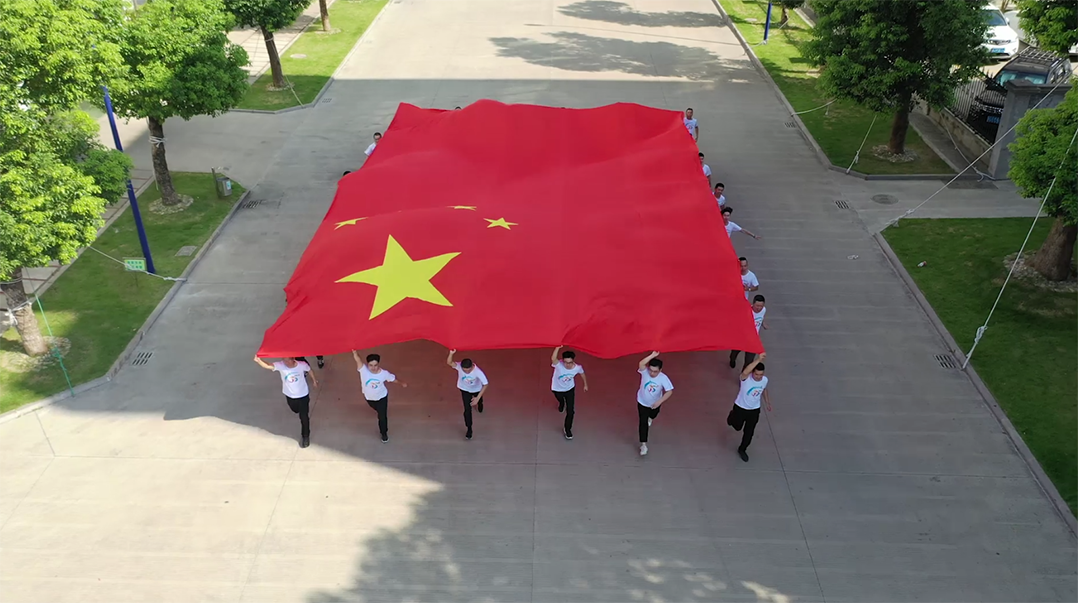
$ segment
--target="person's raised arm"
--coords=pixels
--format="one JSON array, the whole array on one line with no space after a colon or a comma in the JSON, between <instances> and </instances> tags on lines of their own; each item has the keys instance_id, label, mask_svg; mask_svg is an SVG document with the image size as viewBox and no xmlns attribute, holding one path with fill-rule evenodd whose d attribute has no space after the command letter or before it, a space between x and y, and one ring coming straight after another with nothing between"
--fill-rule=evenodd
<instances>
[{"instance_id":1,"label":"person's raised arm","mask_svg":"<svg viewBox=\"0 0 1078 603\"><path fill-rule=\"evenodd\" d=\"M761 352L750 364L745 367L740 376L740 380L742 381L746 380L749 376L755 369L755 367L763 361L766 357L766 352Z\"/></svg>"},{"instance_id":2,"label":"person's raised arm","mask_svg":"<svg viewBox=\"0 0 1078 603\"><path fill-rule=\"evenodd\" d=\"M357 370L362 369L365 363L363 361L360 357L358 352L356 350L352 350L352 355L356 363Z\"/></svg>"},{"instance_id":3,"label":"person's raised arm","mask_svg":"<svg viewBox=\"0 0 1078 603\"><path fill-rule=\"evenodd\" d=\"M263 368L269 370L274 370L274 367L270 364L267 363L257 356L254 357L254 362Z\"/></svg>"},{"instance_id":4,"label":"person's raised arm","mask_svg":"<svg viewBox=\"0 0 1078 603\"><path fill-rule=\"evenodd\" d=\"M639 362L638 366L639 370L643 370L651 360L658 356L660 352L658 351L652 351L649 355L645 357Z\"/></svg>"},{"instance_id":5,"label":"person's raised arm","mask_svg":"<svg viewBox=\"0 0 1078 603\"><path fill-rule=\"evenodd\" d=\"M558 355L563 346L558 346L552 351L551 362L555 366L559 360Z\"/></svg>"},{"instance_id":6,"label":"person's raised arm","mask_svg":"<svg viewBox=\"0 0 1078 603\"><path fill-rule=\"evenodd\" d=\"M457 350L455 349L450 349L448 355L446 362L450 368L456 368L456 364L453 359L453 357Z\"/></svg>"}]
</instances>

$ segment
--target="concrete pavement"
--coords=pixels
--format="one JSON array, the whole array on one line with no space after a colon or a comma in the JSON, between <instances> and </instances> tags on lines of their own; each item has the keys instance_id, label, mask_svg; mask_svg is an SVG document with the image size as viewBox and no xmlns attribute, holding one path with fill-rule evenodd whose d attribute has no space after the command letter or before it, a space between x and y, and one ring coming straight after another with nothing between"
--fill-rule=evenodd
<instances>
[{"instance_id":1,"label":"concrete pavement","mask_svg":"<svg viewBox=\"0 0 1078 603\"><path fill-rule=\"evenodd\" d=\"M401 0L390 5L317 107L261 121L238 115L165 127L180 162L218 164L231 157L262 205L238 212L139 348L152 359L121 371L114 383L0 425L0 590L4 601L303 601L315 603L346 601L1074 601L1076 543L966 378L935 361L946 349L876 246L858 213L836 207L835 199L859 208L877 194L821 168L772 95L708 0L606 2ZM554 400L547 391L549 350L469 353L492 379L491 396L472 442L465 442L452 375L438 346L421 342L384 347L384 363L413 386L391 393L390 444L380 443L371 410L358 400L350 358L331 357L314 400L312 448L297 449L298 422L283 404L277 379L249 361L265 329L284 306L282 287L329 204L341 171L359 166L371 131L385 128L399 101L448 108L482 98L573 107L627 100L674 109L696 108L703 148L741 223L765 238L734 240L759 277L769 308L766 343L774 411L763 418L747 464L736 458L737 437L723 423L737 384L721 353L670 354L665 361L677 391L653 428L651 454L641 459L634 448L634 357L605 362L583 357L592 391L580 395L574 441L562 439ZM904 182L889 189L904 203L922 190ZM225 140L232 131L248 132L250 140ZM946 191L956 205L965 191Z\"/></svg>"}]
</instances>

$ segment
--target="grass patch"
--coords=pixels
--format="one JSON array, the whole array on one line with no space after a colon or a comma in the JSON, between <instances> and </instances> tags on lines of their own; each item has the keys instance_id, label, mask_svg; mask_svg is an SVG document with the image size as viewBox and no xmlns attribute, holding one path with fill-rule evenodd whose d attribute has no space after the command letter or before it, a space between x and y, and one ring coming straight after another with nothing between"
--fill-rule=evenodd
<instances>
[{"instance_id":1,"label":"grass patch","mask_svg":"<svg viewBox=\"0 0 1078 603\"><path fill-rule=\"evenodd\" d=\"M71 265L41 297L53 335L71 340L71 348L64 362L74 385L85 382L104 375L173 284L147 275L125 272L124 267L88 249ZM235 182L232 196L223 200L217 198L212 174L173 172L173 179L177 190L194 198L194 203L184 211L175 214L159 215L148 211L149 203L161 197L155 185L138 197L158 275L178 277L195 256L176 257L181 247L192 245L200 248L229 212L244 190ZM58 365L33 373L17 373L0 369L0 413L67 389L66 381ZM143 256L131 212L126 210L93 244L96 249L119 259ZM0 335L0 348L21 349L16 330L12 328ZM39 326L45 332L45 324L38 309Z\"/></svg>"},{"instance_id":2,"label":"grass patch","mask_svg":"<svg viewBox=\"0 0 1078 603\"><path fill-rule=\"evenodd\" d=\"M321 33L321 21L317 18L306 31L288 48L282 52L281 61L285 77L292 85L291 90L271 91L272 75L268 69L253 83L238 107L244 109L277 110L312 102L348 53L384 6L388 0L337 0L330 6L330 21L335 33ZM292 58L292 55L306 55L305 58Z\"/></svg>"},{"instance_id":3,"label":"grass patch","mask_svg":"<svg viewBox=\"0 0 1078 603\"><path fill-rule=\"evenodd\" d=\"M767 44L755 46L762 41L767 5L767 0L721 0L721 4L730 18L795 110L803 111L826 104L831 98L816 89L816 77L811 70L811 63L800 54L799 46L810 38L810 27L791 10L788 24L780 29L773 22ZM833 164L844 168L850 165L873 120L874 113L844 99L818 111L800 115L806 127ZM875 158L870 152L874 146L888 144L892 115L879 113L855 169L866 174L950 174L955 173L921 138L912 125L908 130L906 148L917 153L918 159L910 163L895 164ZM777 22L780 17L780 8L774 7L771 17Z\"/></svg>"},{"instance_id":4,"label":"grass patch","mask_svg":"<svg viewBox=\"0 0 1078 603\"><path fill-rule=\"evenodd\" d=\"M1012 279L971 362L1075 514L1078 500L1078 404L1075 390L1078 356L1078 300L1074 294L1043 290ZM904 219L900 227L884 230L885 237L955 340L966 352L970 349L977 328L983 324L1006 274L1004 258L1017 250L1030 226L1029 218L999 218L993 219ZM1040 220L1027 248L1037 250L1047 234L1052 220ZM920 261L927 261L926 268L915 267Z\"/></svg>"}]
</instances>

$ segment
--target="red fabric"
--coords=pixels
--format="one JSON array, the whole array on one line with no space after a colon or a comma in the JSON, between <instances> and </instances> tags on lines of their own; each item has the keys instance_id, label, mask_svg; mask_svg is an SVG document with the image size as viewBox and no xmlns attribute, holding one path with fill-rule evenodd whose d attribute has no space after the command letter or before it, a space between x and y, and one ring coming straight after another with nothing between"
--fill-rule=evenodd
<instances>
[{"instance_id":1,"label":"red fabric","mask_svg":"<svg viewBox=\"0 0 1078 603\"><path fill-rule=\"evenodd\" d=\"M337 353L424 338L461 350L566 346L606 359L644 351L733 350L762 351L740 280L738 262L697 157L697 148L677 112L624 103L582 110L480 101L460 111L425 110L403 103L381 142L360 170L342 179L333 203L286 287L287 309L266 333L258 355L272 357ZM407 298L371 318L378 287L367 282L336 282L350 275L382 265L391 236L414 262L455 252L427 267L439 268L428 282L451 306ZM379 273L379 278L396 278L406 271ZM504 217L509 229L489 223Z\"/></svg>"}]
</instances>

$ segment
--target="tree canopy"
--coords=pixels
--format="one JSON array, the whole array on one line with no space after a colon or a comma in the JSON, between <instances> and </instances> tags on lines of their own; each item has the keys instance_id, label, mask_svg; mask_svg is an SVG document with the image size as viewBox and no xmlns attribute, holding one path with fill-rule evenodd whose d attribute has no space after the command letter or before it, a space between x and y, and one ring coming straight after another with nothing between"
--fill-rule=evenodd
<instances>
[{"instance_id":1,"label":"tree canopy","mask_svg":"<svg viewBox=\"0 0 1078 603\"><path fill-rule=\"evenodd\" d=\"M309 5L309 0L225 0L226 9L236 18L240 26L259 27L271 33L293 24L301 12Z\"/></svg>"},{"instance_id":2,"label":"tree canopy","mask_svg":"<svg viewBox=\"0 0 1078 603\"><path fill-rule=\"evenodd\" d=\"M1021 28L1034 39L1039 48L1066 55L1071 48L1078 44L1078 0L1019 0L1017 4Z\"/></svg>"}]
</instances>

